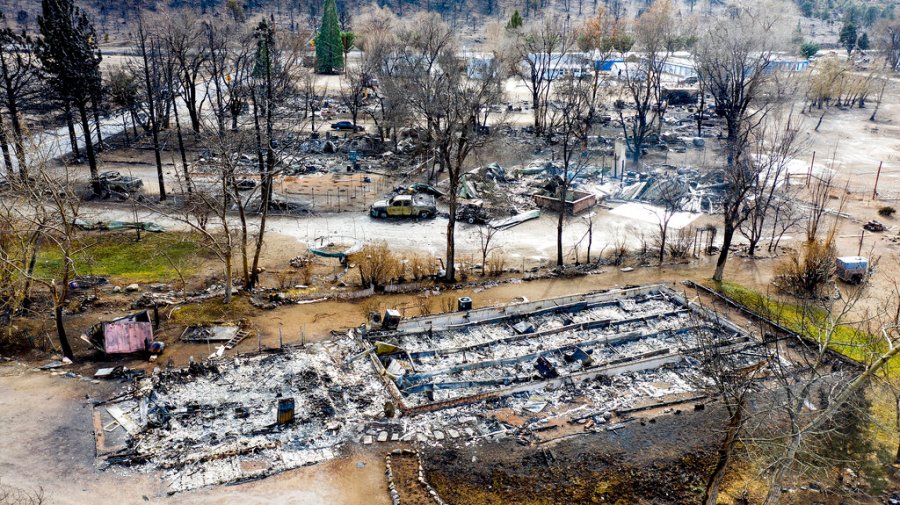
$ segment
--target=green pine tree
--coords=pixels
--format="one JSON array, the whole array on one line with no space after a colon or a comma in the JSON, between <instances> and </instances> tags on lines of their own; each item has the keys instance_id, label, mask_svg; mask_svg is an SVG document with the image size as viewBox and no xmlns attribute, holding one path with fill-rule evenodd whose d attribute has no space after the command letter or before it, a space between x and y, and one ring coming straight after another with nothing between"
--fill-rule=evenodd
<instances>
[{"instance_id":1,"label":"green pine tree","mask_svg":"<svg viewBox=\"0 0 900 505\"><path fill-rule=\"evenodd\" d=\"M98 46L97 36L93 26L83 11L74 6L73 0L42 0L42 14L38 19L40 38L37 42L36 51L49 82L63 102L73 106L79 114L83 130L90 133L91 129L88 121L89 107L99 108L98 99L102 85L102 79L99 65L102 59ZM97 175L97 165L91 135L85 135L84 140L91 176L96 179ZM100 189L95 181L94 188L95 193L99 193Z\"/></svg>"},{"instance_id":2,"label":"green pine tree","mask_svg":"<svg viewBox=\"0 0 900 505\"><path fill-rule=\"evenodd\" d=\"M858 33L856 25L851 22L843 24L839 34L839 43L847 50L848 58L856 47L858 38Z\"/></svg>"},{"instance_id":3,"label":"green pine tree","mask_svg":"<svg viewBox=\"0 0 900 505\"><path fill-rule=\"evenodd\" d=\"M331 74L339 72L344 67L343 56L343 46L341 36L341 32L337 14L337 9L335 0L325 0L324 8L321 26L315 41L317 69L318 73Z\"/></svg>"},{"instance_id":4,"label":"green pine tree","mask_svg":"<svg viewBox=\"0 0 900 505\"><path fill-rule=\"evenodd\" d=\"M857 42L857 45L860 50L864 51L869 49L870 45L868 34L864 31L860 36Z\"/></svg>"},{"instance_id":5,"label":"green pine tree","mask_svg":"<svg viewBox=\"0 0 900 505\"><path fill-rule=\"evenodd\" d=\"M515 10L511 18L506 26L507 30L515 30L522 27L523 23L523 19L518 10Z\"/></svg>"},{"instance_id":6,"label":"green pine tree","mask_svg":"<svg viewBox=\"0 0 900 505\"><path fill-rule=\"evenodd\" d=\"M343 57L343 61L346 62L348 59L348 53L355 47L356 37L355 33L351 31L341 31L341 41Z\"/></svg>"},{"instance_id":7,"label":"green pine tree","mask_svg":"<svg viewBox=\"0 0 900 505\"><path fill-rule=\"evenodd\" d=\"M808 41L803 43L800 47L800 51L803 56L808 59L816 55L820 48L818 44Z\"/></svg>"},{"instance_id":8,"label":"green pine tree","mask_svg":"<svg viewBox=\"0 0 900 505\"><path fill-rule=\"evenodd\" d=\"M274 36L267 22L264 20L259 23L254 34L257 40L257 48L254 66L252 74L255 79L265 80L272 74L272 65L271 48L275 45Z\"/></svg>"}]
</instances>

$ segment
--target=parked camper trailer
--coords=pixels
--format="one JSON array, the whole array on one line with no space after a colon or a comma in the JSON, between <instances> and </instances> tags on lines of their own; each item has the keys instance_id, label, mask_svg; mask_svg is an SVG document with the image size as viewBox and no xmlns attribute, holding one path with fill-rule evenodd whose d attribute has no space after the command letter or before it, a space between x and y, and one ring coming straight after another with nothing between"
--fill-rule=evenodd
<instances>
[{"instance_id":1,"label":"parked camper trailer","mask_svg":"<svg viewBox=\"0 0 900 505\"><path fill-rule=\"evenodd\" d=\"M848 256L846 257L840 257L836 259L836 273L838 278L845 282L853 284L858 284L865 281L869 272L869 263L867 258L859 256Z\"/></svg>"}]
</instances>

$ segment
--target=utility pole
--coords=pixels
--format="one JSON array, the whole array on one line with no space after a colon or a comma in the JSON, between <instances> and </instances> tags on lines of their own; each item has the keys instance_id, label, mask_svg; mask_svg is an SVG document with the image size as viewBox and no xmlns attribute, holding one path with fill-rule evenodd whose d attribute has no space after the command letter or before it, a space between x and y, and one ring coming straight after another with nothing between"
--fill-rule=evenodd
<instances>
[{"instance_id":1,"label":"utility pole","mask_svg":"<svg viewBox=\"0 0 900 505\"><path fill-rule=\"evenodd\" d=\"M877 189L881 171L883 163L883 160L879 162L879 165L877 170L875 182L873 190L872 199L875 200L877 199Z\"/></svg>"},{"instance_id":2,"label":"utility pole","mask_svg":"<svg viewBox=\"0 0 900 505\"><path fill-rule=\"evenodd\" d=\"M809 187L812 172L815 159L816 153L814 150L812 154L812 158L808 171L806 181L806 187Z\"/></svg>"}]
</instances>

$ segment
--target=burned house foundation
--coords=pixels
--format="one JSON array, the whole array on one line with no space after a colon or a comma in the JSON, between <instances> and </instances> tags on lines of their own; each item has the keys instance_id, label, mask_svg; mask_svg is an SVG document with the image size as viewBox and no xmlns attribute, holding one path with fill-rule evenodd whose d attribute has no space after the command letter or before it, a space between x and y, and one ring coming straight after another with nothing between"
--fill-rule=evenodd
<instances>
[{"instance_id":1,"label":"burned house foundation","mask_svg":"<svg viewBox=\"0 0 900 505\"><path fill-rule=\"evenodd\" d=\"M403 321L396 330L370 333L367 338L374 343L373 363L405 414L414 414L542 389L569 389L578 394L579 384L589 384L586 396L597 390L594 384L628 373L636 381L643 375L654 376L664 370L676 370L683 378L648 394L653 398L686 393L693 389L688 383L696 383L698 371L691 364L701 345L696 336L702 332L721 352L739 353L756 342L729 321L713 318L703 310L690 304L679 294L661 285L544 300L414 319ZM614 393L617 402L634 403L624 395Z\"/></svg>"},{"instance_id":2,"label":"burned house foundation","mask_svg":"<svg viewBox=\"0 0 900 505\"><path fill-rule=\"evenodd\" d=\"M614 425L638 410L703 400L705 378L698 363L700 341L752 363L757 342L738 327L691 304L673 290L660 286L648 286L447 313L360 327L327 342L229 358L215 357L182 369L167 368L135 382L129 394L95 406L95 425L98 429L98 452L111 464L161 471L171 492L250 479L338 457L348 444L473 445L487 439L512 436L525 441L535 434L584 432Z\"/></svg>"}]
</instances>

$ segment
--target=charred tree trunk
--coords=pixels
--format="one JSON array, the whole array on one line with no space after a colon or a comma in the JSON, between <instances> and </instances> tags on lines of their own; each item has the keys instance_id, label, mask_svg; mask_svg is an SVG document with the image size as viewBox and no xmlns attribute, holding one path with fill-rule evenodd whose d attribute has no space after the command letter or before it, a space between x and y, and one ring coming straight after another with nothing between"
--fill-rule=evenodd
<instances>
[{"instance_id":1,"label":"charred tree trunk","mask_svg":"<svg viewBox=\"0 0 900 505\"><path fill-rule=\"evenodd\" d=\"M11 156L9 148L9 143L3 120L2 113L0 113L0 151L1 149L6 177L11 180L13 177L13 168ZM23 168L20 165L20 172ZM23 182L25 179L23 176Z\"/></svg>"},{"instance_id":2,"label":"charred tree trunk","mask_svg":"<svg viewBox=\"0 0 900 505\"><path fill-rule=\"evenodd\" d=\"M135 141L137 141L139 137L139 135L137 127L137 123L135 111L132 108L129 112L129 113L131 120L132 132L135 139Z\"/></svg>"},{"instance_id":3,"label":"charred tree trunk","mask_svg":"<svg viewBox=\"0 0 900 505\"><path fill-rule=\"evenodd\" d=\"M82 127L84 132L85 151L87 156L91 178L93 179L93 188L94 194L100 195L100 189L99 185L97 164L92 140L90 132L90 125L88 117L87 103L79 103L77 106L81 120Z\"/></svg>"},{"instance_id":4,"label":"charred tree trunk","mask_svg":"<svg viewBox=\"0 0 900 505\"><path fill-rule=\"evenodd\" d=\"M265 174L266 166L262 144L262 134L259 116L259 105L256 96L256 90L251 90L251 102L253 110L254 128L255 135L258 170L260 174L261 193L267 192L267 189L265 188L266 180ZM262 207L258 210L262 211Z\"/></svg>"},{"instance_id":5,"label":"charred tree trunk","mask_svg":"<svg viewBox=\"0 0 900 505\"><path fill-rule=\"evenodd\" d=\"M232 286L233 282L232 265L232 261L233 261L230 249L225 255L225 288L223 304L230 304L232 297Z\"/></svg>"},{"instance_id":6,"label":"charred tree trunk","mask_svg":"<svg viewBox=\"0 0 900 505\"><path fill-rule=\"evenodd\" d=\"M896 395L895 399L896 411L896 430L897 434L900 434L900 395ZM900 439L898 439L898 444L895 459L895 464L900 464ZM898 305L898 310L900 310L900 305Z\"/></svg>"},{"instance_id":7,"label":"charred tree trunk","mask_svg":"<svg viewBox=\"0 0 900 505\"><path fill-rule=\"evenodd\" d=\"M719 282L723 280L725 266L727 261L730 247L735 232L735 228L732 220L727 220L724 225L723 242L722 248L718 257L715 272L713 276L713 280Z\"/></svg>"},{"instance_id":8,"label":"charred tree trunk","mask_svg":"<svg viewBox=\"0 0 900 505\"><path fill-rule=\"evenodd\" d=\"M702 138L702 128L703 112L705 109L705 105L704 94L701 89L700 97L699 108L697 115L697 136Z\"/></svg>"},{"instance_id":9,"label":"charred tree trunk","mask_svg":"<svg viewBox=\"0 0 900 505\"><path fill-rule=\"evenodd\" d=\"M724 477L738 439L738 434L743 423L744 407L745 400L742 396L729 417L729 422L726 431L725 437L718 451L718 455L716 465L708 481L704 494L703 504L707 505L716 505L718 497L720 485Z\"/></svg>"},{"instance_id":10,"label":"charred tree trunk","mask_svg":"<svg viewBox=\"0 0 900 505\"><path fill-rule=\"evenodd\" d=\"M183 71L185 79L184 82L184 99L189 115L192 129L195 134L199 134L201 125L200 126L201 121L198 109L197 100L197 91L190 77L190 73L188 69L184 67Z\"/></svg>"},{"instance_id":11,"label":"charred tree trunk","mask_svg":"<svg viewBox=\"0 0 900 505\"><path fill-rule=\"evenodd\" d=\"M96 148L98 152L103 151L103 140L101 128L101 121L99 113L99 103L93 103L92 109L93 117L97 132L97 141Z\"/></svg>"},{"instance_id":12,"label":"charred tree trunk","mask_svg":"<svg viewBox=\"0 0 900 505\"><path fill-rule=\"evenodd\" d=\"M26 305L30 303L30 295L33 276L36 266L37 258L40 251L43 235L44 225L39 225L32 238L33 244L27 269L27 273L25 277L25 284L23 290L23 296Z\"/></svg>"},{"instance_id":13,"label":"charred tree trunk","mask_svg":"<svg viewBox=\"0 0 900 505\"><path fill-rule=\"evenodd\" d=\"M74 355L68 340L63 320L63 300L58 300L54 307L55 323L62 352L63 355L71 360L74 360Z\"/></svg>"},{"instance_id":14,"label":"charred tree trunk","mask_svg":"<svg viewBox=\"0 0 900 505\"><path fill-rule=\"evenodd\" d=\"M566 209L566 204L565 206L568 182L567 172L564 176L564 182L559 187L559 200L561 205L557 224L557 266L561 268L564 264L563 247L563 239L564 221Z\"/></svg>"},{"instance_id":15,"label":"charred tree trunk","mask_svg":"<svg viewBox=\"0 0 900 505\"><path fill-rule=\"evenodd\" d=\"M127 120L126 114L123 111L122 115L123 125L123 133L125 137L125 143L127 146L130 142Z\"/></svg>"},{"instance_id":16,"label":"charred tree trunk","mask_svg":"<svg viewBox=\"0 0 900 505\"><path fill-rule=\"evenodd\" d=\"M255 248L253 261L250 274L250 282L246 289L252 289L258 284L259 276L259 262L264 241L266 223L273 190L273 176L275 168L275 154L272 142L274 133L273 116L274 103L271 70L271 65L266 65L266 101L265 105L266 123L266 157L264 178L265 182L262 191L262 213ZM257 117L257 129L258 127L258 115Z\"/></svg>"},{"instance_id":17,"label":"charred tree trunk","mask_svg":"<svg viewBox=\"0 0 900 505\"><path fill-rule=\"evenodd\" d=\"M70 142L72 153L75 158L80 158L80 152L76 132L75 133L74 120L70 102L65 101L65 113Z\"/></svg>"},{"instance_id":18,"label":"charred tree trunk","mask_svg":"<svg viewBox=\"0 0 900 505\"><path fill-rule=\"evenodd\" d=\"M178 97L173 97L173 110L176 126L176 132L181 158L187 193L190 195L193 191L192 182L187 161L180 120L176 101Z\"/></svg>"},{"instance_id":19,"label":"charred tree trunk","mask_svg":"<svg viewBox=\"0 0 900 505\"><path fill-rule=\"evenodd\" d=\"M211 80L213 81L215 89L216 109L215 114L217 122L217 133L220 138L224 138L225 132L225 108L222 89L220 80L223 69L219 68L217 57L216 46L211 26L207 26L207 31L210 54L210 60L212 67L212 73Z\"/></svg>"},{"instance_id":20,"label":"charred tree trunk","mask_svg":"<svg viewBox=\"0 0 900 505\"><path fill-rule=\"evenodd\" d=\"M20 176L23 182L27 180L27 163L24 150L23 128L19 117L17 96L15 96L14 87L5 58L0 57L0 64L5 82L6 95L5 100L6 106L9 113L9 121L12 128L13 142Z\"/></svg>"},{"instance_id":21,"label":"charred tree trunk","mask_svg":"<svg viewBox=\"0 0 900 505\"><path fill-rule=\"evenodd\" d=\"M152 81L150 75L150 59L147 52L145 36L141 26L140 39L140 47L144 73L145 85L147 92L148 114L156 164L160 196L160 201L165 201L167 197L166 194L161 158L159 140L159 125L156 110L156 103Z\"/></svg>"},{"instance_id":22,"label":"charred tree trunk","mask_svg":"<svg viewBox=\"0 0 900 505\"><path fill-rule=\"evenodd\" d=\"M455 282L456 278L455 259L455 228L458 203L457 191L460 181L460 173L461 167L452 168L450 154L446 145L440 149L440 161L446 168L448 172L448 177L451 189L448 193L449 201L449 217L447 226L446 263L444 281L448 283Z\"/></svg>"},{"instance_id":23,"label":"charred tree trunk","mask_svg":"<svg viewBox=\"0 0 900 505\"><path fill-rule=\"evenodd\" d=\"M449 217L447 227L447 244L446 251L447 261L444 282L455 282L455 228L456 220L457 200L456 193L451 191L449 195Z\"/></svg>"}]
</instances>

